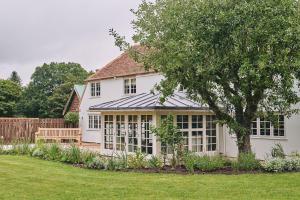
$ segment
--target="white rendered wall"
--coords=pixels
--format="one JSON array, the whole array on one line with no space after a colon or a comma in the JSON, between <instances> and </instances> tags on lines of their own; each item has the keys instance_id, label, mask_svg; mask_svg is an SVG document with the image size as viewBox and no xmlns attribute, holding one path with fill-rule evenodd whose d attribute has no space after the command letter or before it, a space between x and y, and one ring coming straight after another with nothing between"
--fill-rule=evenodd
<instances>
[{"instance_id":1,"label":"white rendered wall","mask_svg":"<svg viewBox=\"0 0 300 200\"><path fill-rule=\"evenodd\" d=\"M265 159L267 154L270 154L271 150L271 149L276 143L280 143L283 147L284 150L286 154L288 154L294 151L296 151L300 152L300 115L294 115L290 118L285 118L285 137L281 138L280 137L266 136L252 136L251 139L251 143L252 149L258 159ZM228 130L226 130L225 138L226 152L224 152L227 156L232 157L236 157L238 153L236 142L235 143L236 139L234 136L228 134Z\"/></svg>"},{"instance_id":2,"label":"white rendered wall","mask_svg":"<svg viewBox=\"0 0 300 200\"><path fill-rule=\"evenodd\" d=\"M99 130L88 130L88 115L93 112L88 111L90 106L92 106L109 101L116 100L128 96L124 94L124 78L117 78L113 79L101 80L101 97L90 97L90 82L88 83L81 102L80 107L80 126L82 129L83 134L82 138L84 142L91 142L102 143L102 138ZM136 76L136 84L137 94L144 93L144 92L149 93L156 83L159 83L163 76L156 74L148 74ZM102 114L97 112L95 113Z\"/></svg>"}]
</instances>

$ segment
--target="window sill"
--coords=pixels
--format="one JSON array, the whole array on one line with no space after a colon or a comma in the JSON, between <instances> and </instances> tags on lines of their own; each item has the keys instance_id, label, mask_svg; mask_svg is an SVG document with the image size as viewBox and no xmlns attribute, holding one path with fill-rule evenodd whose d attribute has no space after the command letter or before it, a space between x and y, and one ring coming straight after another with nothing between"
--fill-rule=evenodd
<instances>
[{"instance_id":1,"label":"window sill","mask_svg":"<svg viewBox=\"0 0 300 200\"><path fill-rule=\"evenodd\" d=\"M100 131L102 129L86 129L86 131L90 131L95 132L96 131Z\"/></svg>"},{"instance_id":2,"label":"window sill","mask_svg":"<svg viewBox=\"0 0 300 200\"><path fill-rule=\"evenodd\" d=\"M94 99L101 98L101 96L90 96L89 99Z\"/></svg>"},{"instance_id":3,"label":"window sill","mask_svg":"<svg viewBox=\"0 0 300 200\"><path fill-rule=\"evenodd\" d=\"M285 136L250 136L250 139L255 139L256 141L256 139L271 140L287 140L289 139ZM236 138L236 137L235 135L231 135L231 138Z\"/></svg>"},{"instance_id":4,"label":"window sill","mask_svg":"<svg viewBox=\"0 0 300 200\"><path fill-rule=\"evenodd\" d=\"M136 95L138 93L132 93L128 94L123 94L123 97L126 97Z\"/></svg>"}]
</instances>

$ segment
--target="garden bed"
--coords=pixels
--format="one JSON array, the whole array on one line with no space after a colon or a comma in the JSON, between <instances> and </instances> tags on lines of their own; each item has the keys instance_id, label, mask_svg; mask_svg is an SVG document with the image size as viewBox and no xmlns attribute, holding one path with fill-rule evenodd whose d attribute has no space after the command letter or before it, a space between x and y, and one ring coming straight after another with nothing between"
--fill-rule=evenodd
<instances>
[{"instance_id":1,"label":"garden bed","mask_svg":"<svg viewBox=\"0 0 300 200\"><path fill-rule=\"evenodd\" d=\"M8 149L0 145L0 154L17 155L27 155L38 158L51 161L56 161L69 164L76 167L101 170L129 172L154 173L192 174L253 174L265 172L291 172L300 171L300 159L299 155L292 157L284 157L282 154L281 157L273 157L265 161L261 162L255 159L255 155L251 154L241 154L237 160L230 160L225 157L219 155L215 156L200 156L190 152L186 152L180 157L176 158L176 162L170 160L166 163L175 163L175 165L170 166L163 163L163 159L159 156L147 156L138 151L134 154L128 155L124 154L112 156L103 156L96 152L81 149L75 145L67 147L56 144L45 144L41 143L36 145L24 144L14 144Z\"/></svg>"}]
</instances>

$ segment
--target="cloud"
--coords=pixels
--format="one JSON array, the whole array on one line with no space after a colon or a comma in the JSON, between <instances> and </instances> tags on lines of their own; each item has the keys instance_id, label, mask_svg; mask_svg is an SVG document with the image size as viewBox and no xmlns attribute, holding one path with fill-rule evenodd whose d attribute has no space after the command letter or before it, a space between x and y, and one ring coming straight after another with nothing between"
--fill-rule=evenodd
<instances>
[{"instance_id":1,"label":"cloud","mask_svg":"<svg viewBox=\"0 0 300 200\"><path fill-rule=\"evenodd\" d=\"M118 48L114 46L114 39L109 35L108 28L113 28L129 39L133 32L130 23L134 16L129 10L137 7L141 0L42 0L0 0L0 7L0 78L7 78L12 70L16 70L21 76L23 82L28 83L31 75L34 71L34 67L53 61L59 62L63 61L67 62L70 61L79 63L88 70L94 70L102 66L120 53Z\"/></svg>"}]
</instances>

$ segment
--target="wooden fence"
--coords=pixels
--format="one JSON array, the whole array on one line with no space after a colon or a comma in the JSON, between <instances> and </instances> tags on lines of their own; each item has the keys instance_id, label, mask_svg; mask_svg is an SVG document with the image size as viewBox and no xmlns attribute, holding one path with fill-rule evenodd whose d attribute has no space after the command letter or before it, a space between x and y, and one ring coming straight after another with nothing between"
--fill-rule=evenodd
<instances>
[{"instance_id":1,"label":"wooden fence","mask_svg":"<svg viewBox=\"0 0 300 200\"><path fill-rule=\"evenodd\" d=\"M37 132L39 127L40 128L76 128L79 126L74 126L66 124L62 118L55 119L49 118L42 119L36 118L0 118L0 137L5 143L9 143L15 140L23 139L26 140L34 141L35 137L35 132Z\"/></svg>"}]
</instances>

